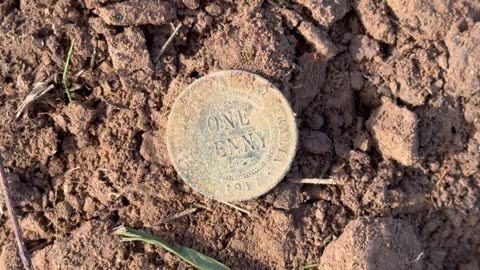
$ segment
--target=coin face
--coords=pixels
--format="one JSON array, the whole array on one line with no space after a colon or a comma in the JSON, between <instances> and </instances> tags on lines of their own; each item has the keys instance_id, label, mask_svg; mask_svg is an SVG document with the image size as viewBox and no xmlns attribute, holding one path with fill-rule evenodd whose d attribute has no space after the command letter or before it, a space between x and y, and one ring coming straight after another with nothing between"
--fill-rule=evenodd
<instances>
[{"instance_id":1,"label":"coin face","mask_svg":"<svg viewBox=\"0 0 480 270\"><path fill-rule=\"evenodd\" d=\"M170 158L180 177L195 190L213 199L230 202L251 199L264 194L280 182L288 170L295 154L298 137L297 129L293 113L286 99L274 85L258 75L244 71L228 70L210 74L195 81L182 92L176 101L170 114L167 127L167 146Z\"/></svg>"}]
</instances>

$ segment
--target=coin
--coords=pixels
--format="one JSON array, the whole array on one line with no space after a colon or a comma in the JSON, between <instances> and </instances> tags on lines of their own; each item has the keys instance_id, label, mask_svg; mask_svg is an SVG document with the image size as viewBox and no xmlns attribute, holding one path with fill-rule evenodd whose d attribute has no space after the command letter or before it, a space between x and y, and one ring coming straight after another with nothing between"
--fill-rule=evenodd
<instances>
[{"instance_id":1,"label":"coin","mask_svg":"<svg viewBox=\"0 0 480 270\"><path fill-rule=\"evenodd\" d=\"M180 177L195 190L208 197L225 202L248 200L263 195L274 187L282 180L289 168L294 157L297 145L298 134L294 116L289 104L279 90L270 82L258 75L249 72L236 70L227 70L210 74L195 81L186 88L177 99L170 113L167 128L167 147L171 161Z\"/></svg>"}]
</instances>

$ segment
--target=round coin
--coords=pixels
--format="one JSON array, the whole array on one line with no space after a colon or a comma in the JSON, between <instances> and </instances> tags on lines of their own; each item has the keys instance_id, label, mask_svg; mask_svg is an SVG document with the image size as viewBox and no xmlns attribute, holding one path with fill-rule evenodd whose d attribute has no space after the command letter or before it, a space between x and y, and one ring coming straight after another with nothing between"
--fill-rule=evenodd
<instances>
[{"instance_id":1,"label":"round coin","mask_svg":"<svg viewBox=\"0 0 480 270\"><path fill-rule=\"evenodd\" d=\"M289 168L294 157L297 145L298 134L294 116L288 102L275 86L260 76L249 72L236 70L227 70L213 73L196 80L183 91L176 101L170 114L167 126L167 146L170 158L180 177L195 190L213 199L230 202L251 199L262 195L273 188L282 180Z\"/></svg>"}]
</instances>

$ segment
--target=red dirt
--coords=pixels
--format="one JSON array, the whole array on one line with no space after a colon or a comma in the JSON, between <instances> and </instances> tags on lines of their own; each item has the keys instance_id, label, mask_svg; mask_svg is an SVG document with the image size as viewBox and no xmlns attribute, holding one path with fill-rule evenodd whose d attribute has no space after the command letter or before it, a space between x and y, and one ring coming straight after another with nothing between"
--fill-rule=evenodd
<instances>
[{"instance_id":1,"label":"red dirt","mask_svg":"<svg viewBox=\"0 0 480 270\"><path fill-rule=\"evenodd\" d=\"M361 253L354 265L363 265L365 269L405 269L406 260L419 258L414 269L479 269L480 247L480 3L476 1L446 0L385 1L365 0L234 1L230 0L200 1L191 0L143 1L6 0L0 3L0 100L0 150L9 173L11 191L26 239L37 269L178 269L184 264L161 249L138 243L120 243L110 230L121 224L153 232L171 242L199 250L235 269L294 269L313 263L331 264L332 269L354 269L330 258L333 249L350 259L356 251L345 242L362 243L370 248ZM265 196L238 204L251 212L250 216L195 193L178 178L167 156L164 137L166 121L173 102L183 88L197 78L220 69L242 69L258 73L276 84L291 103L297 115L301 143L291 169L283 182ZM18 269L9 221L2 205L0 215L0 264L0 269ZM54 88L30 105L22 118L12 122L15 111L35 83L46 81L53 76ZM75 87L72 104L67 104L60 75L71 39L76 42L68 79ZM334 178L337 186L300 185L289 181L297 178ZM192 207L200 208L196 213L161 224L160 220ZM160 50L178 23L184 25L162 56ZM402 246L391 253L378 249L377 243ZM419 239L414 247L402 244L404 239ZM351 223L360 231L352 233ZM395 256L387 262L380 257ZM367 221L352 221L367 216Z\"/></svg>"}]
</instances>

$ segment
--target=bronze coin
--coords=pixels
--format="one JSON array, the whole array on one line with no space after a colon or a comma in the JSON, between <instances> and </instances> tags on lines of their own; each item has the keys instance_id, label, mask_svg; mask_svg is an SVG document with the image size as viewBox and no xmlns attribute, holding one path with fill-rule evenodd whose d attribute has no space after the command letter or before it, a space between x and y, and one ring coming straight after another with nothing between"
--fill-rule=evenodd
<instances>
[{"instance_id":1,"label":"bronze coin","mask_svg":"<svg viewBox=\"0 0 480 270\"><path fill-rule=\"evenodd\" d=\"M297 145L298 135L294 115L286 99L274 85L260 76L249 72L236 70L227 70L210 74L195 81L182 92L176 101L170 114L167 126L167 146L170 158L176 170L182 179L195 190L213 199L230 202L251 199L264 194L274 187L282 180L289 168L294 157Z\"/></svg>"}]
</instances>

